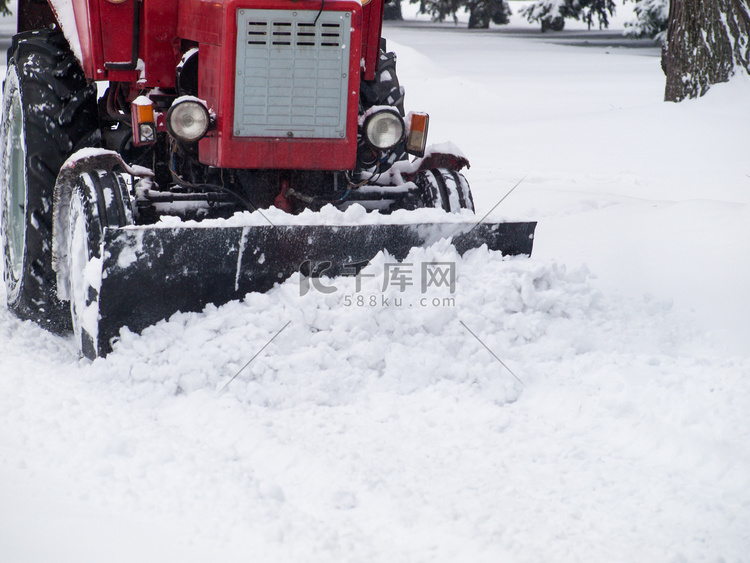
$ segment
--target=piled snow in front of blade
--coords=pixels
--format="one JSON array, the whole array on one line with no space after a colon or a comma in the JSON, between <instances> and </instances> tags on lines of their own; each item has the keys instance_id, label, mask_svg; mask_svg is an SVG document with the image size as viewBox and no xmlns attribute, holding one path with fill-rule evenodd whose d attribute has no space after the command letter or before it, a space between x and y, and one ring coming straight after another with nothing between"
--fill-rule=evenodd
<instances>
[{"instance_id":1,"label":"piled snow in front of blade","mask_svg":"<svg viewBox=\"0 0 750 563\"><path fill-rule=\"evenodd\" d=\"M484 248L468 252L462 259L445 241L428 249L414 249L402 264L381 253L356 277L308 279L298 275L266 294L248 294L244 300L199 313L177 314L136 336L125 329L107 362L107 368L132 380L161 385L171 392L190 393L200 389L220 390L224 388L246 403L277 407L311 404L335 406L353 402L365 389L407 393L436 384L470 385L477 393L501 403L517 399L524 377L530 383L536 375L516 367L529 356L551 361L609 345L611 337L607 336L611 303L603 304L600 295L589 286L585 270L569 272L553 263L526 259L505 258ZM620 341L637 337L637 330L617 336Z\"/></svg>"},{"instance_id":2,"label":"piled snow in front of blade","mask_svg":"<svg viewBox=\"0 0 750 563\"><path fill-rule=\"evenodd\" d=\"M275 207L251 212L238 212L228 219L212 219L199 221L182 219L176 216L162 216L153 228L195 227L204 228L263 226L324 225L332 226L353 225L409 224L426 223L430 224L475 223L480 218L471 211L465 209L455 213L446 213L442 209L426 208L411 210L398 210L390 214L382 214L378 212L369 212L359 205L353 205L341 211L329 203L319 211L305 210L297 215L293 215ZM493 221L501 221L506 219L494 213L489 219Z\"/></svg>"}]
</instances>

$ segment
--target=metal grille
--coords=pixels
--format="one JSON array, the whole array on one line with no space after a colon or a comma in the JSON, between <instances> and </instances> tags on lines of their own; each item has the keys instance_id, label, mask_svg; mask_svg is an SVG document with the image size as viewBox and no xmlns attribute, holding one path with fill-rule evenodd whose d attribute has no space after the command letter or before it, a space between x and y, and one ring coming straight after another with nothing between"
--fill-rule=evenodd
<instances>
[{"instance_id":1,"label":"metal grille","mask_svg":"<svg viewBox=\"0 0 750 563\"><path fill-rule=\"evenodd\" d=\"M346 130L348 80L351 33L351 16L350 12L297 10L256 10L244 9L237 12L238 36L236 70L234 132L236 136L324 138L344 138Z\"/></svg>"}]
</instances>

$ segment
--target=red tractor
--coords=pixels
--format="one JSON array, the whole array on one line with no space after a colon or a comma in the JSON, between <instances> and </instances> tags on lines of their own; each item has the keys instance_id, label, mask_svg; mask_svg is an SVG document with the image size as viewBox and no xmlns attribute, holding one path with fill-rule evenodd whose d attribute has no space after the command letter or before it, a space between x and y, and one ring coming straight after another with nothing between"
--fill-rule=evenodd
<instances>
[{"instance_id":1,"label":"red tractor","mask_svg":"<svg viewBox=\"0 0 750 563\"><path fill-rule=\"evenodd\" d=\"M383 220L345 226L257 220L271 206L292 215L330 205L342 209L356 204L385 215L399 209L440 208L447 212L474 211L470 189L461 171L467 159L450 151L426 149L428 115L405 112L393 54L387 52L381 35L383 0L233 0L23 0L19 1L18 32L10 49L4 91L0 176L3 244L8 305L13 312L58 332L74 329L82 352L90 358L107 353L123 325L137 332L177 311L197 311L209 303L221 304L251 291L266 291L295 272L310 275L351 273L384 248L400 260L413 248L449 236L461 251L484 244L508 254L530 253L535 224L454 222L414 224Z\"/></svg>"}]
</instances>

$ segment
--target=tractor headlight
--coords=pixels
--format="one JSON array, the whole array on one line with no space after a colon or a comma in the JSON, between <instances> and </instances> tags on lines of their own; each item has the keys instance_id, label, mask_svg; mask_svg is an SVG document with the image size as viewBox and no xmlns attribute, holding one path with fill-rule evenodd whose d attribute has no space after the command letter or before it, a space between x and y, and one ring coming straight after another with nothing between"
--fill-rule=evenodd
<instances>
[{"instance_id":1,"label":"tractor headlight","mask_svg":"<svg viewBox=\"0 0 750 563\"><path fill-rule=\"evenodd\" d=\"M200 101L189 100L175 102L168 111L166 121L168 132L177 140L190 143L199 141L208 131L210 124L210 117L207 108Z\"/></svg>"},{"instance_id":2,"label":"tractor headlight","mask_svg":"<svg viewBox=\"0 0 750 563\"><path fill-rule=\"evenodd\" d=\"M385 150L392 148L396 145L403 139L405 128L403 120L396 110L385 109L371 114L366 118L363 128L366 140L376 149Z\"/></svg>"}]
</instances>

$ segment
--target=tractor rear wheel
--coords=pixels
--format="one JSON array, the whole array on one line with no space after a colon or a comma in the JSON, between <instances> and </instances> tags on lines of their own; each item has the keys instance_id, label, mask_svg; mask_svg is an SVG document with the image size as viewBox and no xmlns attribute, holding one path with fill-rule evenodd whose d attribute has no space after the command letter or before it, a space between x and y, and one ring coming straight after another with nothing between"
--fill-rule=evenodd
<instances>
[{"instance_id":1,"label":"tractor rear wheel","mask_svg":"<svg viewBox=\"0 0 750 563\"><path fill-rule=\"evenodd\" d=\"M68 283L67 294L70 300L70 312L76 341L82 354L91 359L109 351L109 343L100 341L98 328L101 312L99 308L99 295L101 287L103 262L102 247L105 228L118 228L134 224L128 188L124 175L116 172L93 171L81 174L71 195L69 217L68 250Z\"/></svg>"},{"instance_id":2,"label":"tractor rear wheel","mask_svg":"<svg viewBox=\"0 0 750 563\"><path fill-rule=\"evenodd\" d=\"M458 171L439 168L421 171L415 175L412 181L419 187L424 207L433 208L441 208L447 212L458 212L464 208L475 212L473 199L468 182L464 176Z\"/></svg>"},{"instance_id":3,"label":"tractor rear wheel","mask_svg":"<svg viewBox=\"0 0 750 563\"><path fill-rule=\"evenodd\" d=\"M70 329L70 317L66 307L56 296L56 275L52 268L52 233L53 193L57 175L64 161L79 148L98 145L99 137L95 85L89 83L60 31L42 30L15 35L9 52L8 67L4 88L0 149L0 218L4 259L4 275L9 309L21 318L34 320L47 329L60 333Z\"/></svg>"}]
</instances>

